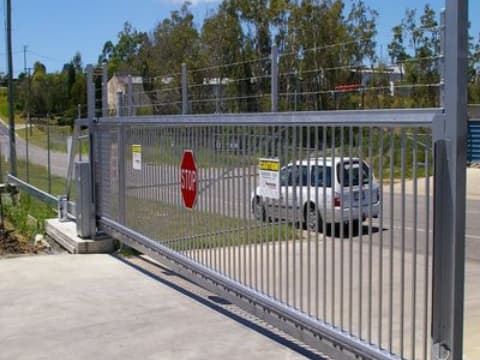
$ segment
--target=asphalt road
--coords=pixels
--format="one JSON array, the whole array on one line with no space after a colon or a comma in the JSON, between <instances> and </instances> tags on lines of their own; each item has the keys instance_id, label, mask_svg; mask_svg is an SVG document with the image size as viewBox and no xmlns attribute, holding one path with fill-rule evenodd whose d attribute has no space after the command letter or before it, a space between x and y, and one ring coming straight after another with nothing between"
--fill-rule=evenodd
<instances>
[{"instance_id":1,"label":"asphalt road","mask_svg":"<svg viewBox=\"0 0 480 360\"><path fill-rule=\"evenodd\" d=\"M66 177L68 162L67 154L54 151L50 151L50 166L52 175L62 177ZM47 167L48 163L48 153L46 149L29 143L28 150L29 162L36 165ZM4 124L0 122L0 149L2 156L9 158L10 149L9 146L8 129ZM17 159L26 160L27 156L27 152L26 141L17 135L16 140L16 151Z\"/></svg>"},{"instance_id":2,"label":"asphalt road","mask_svg":"<svg viewBox=\"0 0 480 360\"><path fill-rule=\"evenodd\" d=\"M258 181L254 175L254 169L250 168L224 169L200 169L199 182L199 193L195 209L199 211L217 214L244 220L252 220L253 216L250 207L251 194L255 192ZM428 198L425 193L424 188L419 186L418 194L416 198L410 193L406 192L403 198L399 184L395 184L392 194L390 186L385 184L383 194L383 232L379 232L380 219L372 219L374 241L379 242L382 236L389 239L388 231L394 231L396 239L405 231L405 243L400 245L412 250L414 243L414 235L417 235L417 244L420 252L426 240L427 229L431 240L433 232L432 226L433 212L432 189ZM127 163L127 192L129 196L149 202L153 200L177 206L182 206L182 196L180 190L178 168L174 166L144 165L141 171L133 170ZM480 200L468 199L467 204L466 228L467 258L480 260L480 222L476 221L480 214ZM107 182L112 181L110 189L114 189L115 178L106 177ZM127 217L135 218L135 212L127 210ZM368 234L368 226L363 231ZM109 199L113 195L105 194ZM419 183L425 181L419 178ZM367 220L364 225L369 225Z\"/></svg>"}]
</instances>

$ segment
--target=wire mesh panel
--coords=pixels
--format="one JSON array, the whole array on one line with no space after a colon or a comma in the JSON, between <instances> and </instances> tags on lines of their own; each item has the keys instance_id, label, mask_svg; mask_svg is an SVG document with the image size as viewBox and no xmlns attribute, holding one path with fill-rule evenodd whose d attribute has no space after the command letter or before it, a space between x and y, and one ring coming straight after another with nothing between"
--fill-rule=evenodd
<instances>
[{"instance_id":1,"label":"wire mesh panel","mask_svg":"<svg viewBox=\"0 0 480 360\"><path fill-rule=\"evenodd\" d=\"M274 300L283 307L301 312L309 319L337 329L358 342L409 359L429 359L431 280L431 217L432 138L430 127L422 125L387 126L371 124L357 125L337 125L317 123L281 125L271 122L252 124L230 122L225 124L168 124L160 120L155 123L100 123L98 135L101 143L99 176L100 216L113 220L186 257L190 260ZM186 208L182 186L181 162L185 150L191 150L194 156L196 197L193 209Z\"/></svg>"}]
</instances>

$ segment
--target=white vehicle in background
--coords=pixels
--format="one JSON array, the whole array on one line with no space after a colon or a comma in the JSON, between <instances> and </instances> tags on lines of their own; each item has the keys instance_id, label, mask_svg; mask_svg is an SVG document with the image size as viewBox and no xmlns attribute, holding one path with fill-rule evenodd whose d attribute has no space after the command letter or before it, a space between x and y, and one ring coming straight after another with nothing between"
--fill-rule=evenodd
<instances>
[{"instance_id":1,"label":"white vehicle in background","mask_svg":"<svg viewBox=\"0 0 480 360\"><path fill-rule=\"evenodd\" d=\"M274 221L281 220L297 224L302 224L307 229L315 231L322 230L324 224L347 224L351 222L356 226L362 221L370 217L378 217L381 203L380 190L370 166L366 163L357 158L327 158L320 157L291 163L280 169L280 199L267 198L261 195L261 190L258 186L252 197L252 210L256 219L260 221L270 220Z\"/></svg>"}]
</instances>

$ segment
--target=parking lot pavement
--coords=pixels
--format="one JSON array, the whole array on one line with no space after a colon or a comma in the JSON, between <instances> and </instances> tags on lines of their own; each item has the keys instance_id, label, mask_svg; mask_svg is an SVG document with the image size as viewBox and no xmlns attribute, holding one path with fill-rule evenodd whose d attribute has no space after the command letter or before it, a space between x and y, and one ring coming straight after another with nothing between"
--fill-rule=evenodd
<instances>
[{"instance_id":1,"label":"parking lot pavement","mask_svg":"<svg viewBox=\"0 0 480 360\"><path fill-rule=\"evenodd\" d=\"M180 278L165 269L155 266L155 275L137 267L139 258L134 266L109 255L56 255L52 256L34 256L0 260L0 358L5 359L223 359L297 359L316 355L270 329L236 314L233 305L219 305L215 297L203 290L194 294L193 285L189 283L186 290L175 284Z\"/></svg>"}]
</instances>

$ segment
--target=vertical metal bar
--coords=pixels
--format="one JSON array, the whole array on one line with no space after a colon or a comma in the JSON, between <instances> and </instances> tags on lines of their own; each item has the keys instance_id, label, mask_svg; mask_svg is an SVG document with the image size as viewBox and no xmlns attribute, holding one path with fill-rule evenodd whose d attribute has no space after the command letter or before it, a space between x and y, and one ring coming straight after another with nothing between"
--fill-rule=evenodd
<instances>
[{"instance_id":1,"label":"vertical metal bar","mask_svg":"<svg viewBox=\"0 0 480 360\"><path fill-rule=\"evenodd\" d=\"M319 236L320 226L315 233L315 298L315 313L316 319L319 319L320 311L319 307L320 299L320 261ZM319 214L319 219L321 219L320 213L319 194L319 155L320 129L320 127L316 125L314 134L315 136L315 170L314 175L315 184L314 182L315 190L315 202L317 210Z\"/></svg>"},{"instance_id":2,"label":"vertical metal bar","mask_svg":"<svg viewBox=\"0 0 480 360\"><path fill-rule=\"evenodd\" d=\"M311 231L313 230L307 227L307 314L311 316ZM311 148L311 140L310 125L307 128L307 152L306 150L307 158L307 170L306 175L307 197L307 204L311 204L311 158L312 156L310 152ZM310 211L306 210L305 213L307 216L311 216ZM304 219L307 224L309 223L309 219ZM314 231L318 232L318 229L314 229ZM315 207L316 211L319 210Z\"/></svg>"},{"instance_id":3,"label":"vertical metal bar","mask_svg":"<svg viewBox=\"0 0 480 360\"><path fill-rule=\"evenodd\" d=\"M287 243L288 238L282 239L282 234L285 233L288 237L288 230L284 224L282 217L282 209L281 207L282 203L281 188L279 188L280 195L278 200L277 215L277 224L278 230L276 246L278 246L278 273L277 277L278 289L277 295L275 298L281 302L282 301L283 287L283 274L282 241L283 239ZM277 152L279 164L281 165L282 161L285 157L283 152L286 148L281 146L284 144L283 138L284 134L284 127L277 127Z\"/></svg>"},{"instance_id":4,"label":"vertical metal bar","mask_svg":"<svg viewBox=\"0 0 480 360\"><path fill-rule=\"evenodd\" d=\"M246 167L248 166L247 157L247 151L246 146L247 140L246 127L245 125L241 127L241 137L241 149L242 165L242 184L243 186L241 198L243 199L243 203L241 204L243 208L242 224L243 240L243 284L247 284L247 246L249 246L249 236L247 215L248 201L249 203L247 192L247 171Z\"/></svg>"},{"instance_id":5,"label":"vertical metal bar","mask_svg":"<svg viewBox=\"0 0 480 360\"><path fill-rule=\"evenodd\" d=\"M229 196L233 192L232 187L232 183L228 178L222 181L226 181L226 190L225 199L227 199L227 215L230 219L233 217L232 212L232 202ZM234 272L233 261L234 251L233 246L233 242L229 242L228 247L228 276L233 278L233 270ZM227 132L225 127L220 127L222 136L222 140L221 142L222 146L222 150L228 155L228 144L230 143L229 132ZM227 159L226 164L226 169L231 170L231 161ZM230 239L234 237L233 236L228 238ZM226 158L229 159L229 157Z\"/></svg>"},{"instance_id":6,"label":"vertical metal bar","mask_svg":"<svg viewBox=\"0 0 480 360\"><path fill-rule=\"evenodd\" d=\"M412 291L411 295L412 299L411 308L411 358L415 360L416 336L416 309L417 301L416 303L417 293L417 194L417 150L418 130L416 127L413 131L413 150L412 154L413 160L413 192L413 220L413 250L412 273Z\"/></svg>"},{"instance_id":7,"label":"vertical metal bar","mask_svg":"<svg viewBox=\"0 0 480 360\"><path fill-rule=\"evenodd\" d=\"M434 347L434 357L448 353L453 360L462 360L463 334L465 263L466 161L465 139L467 135L467 68L468 46L468 0L446 0L445 62L445 112L446 120L443 137L445 141L437 139L435 155L436 155L434 198L435 214L434 225L433 296L432 335Z\"/></svg>"},{"instance_id":8,"label":"vertical metal bar","mask_svg":"<svg viewBox=\"0 0 480 360\"><path fill-rule=\"evenodd\" d=\"M383 165L384 159L384 128L378 128L379 148L378 156L379 166L379 186L378 193L380 202L379 217L379 241L378 256L379 260L378 273L378 307L378 337L377 344L382 348L383 314L383 255L384 249L383 226L383 217L384 199L383 195L384 177L383 171L384 171Z\"/></svg>"},{"instance_id":9,"label":"vertical metal bar","mask_svg":"<svg viewBox=\"0 0 480 360\"><path fill-rule=\"evenodd\" d=\"M270 216L267 215L267 222L266 228L265 249L264 249L266 257L265 259L266 269L266 294L271 295L270 288L270 279L271 275L270 266L270 248L268 243L271 241L271 234L273 230L273 225L268 223L271 222L271 217L273 217L272 211L273 207L271 203L272 199L266 198L266 209L267 209L270 209ZM265 157L271 157L270 148L271 140L272 142L271 134L269 131L269 127L266 125L264 129L265 133ZM267 214L268 214L268 210L267 210Z\"/></svg>"},{"instance_id":10,"label":"vertical metal bar","mask_svg":"<svg viewBox=\"0 0 480 360\"><path fill-rule=\"evenodd\" d=\"M212 188L215 186L215 181L212 176L212 171L215 167L215 165L209 162L215 159L215 143L213 135L213 126L207 126L206 133L207 138L205 144L205 162L208 168L205 173L205 177L202 182L203 184L205 200L205 213L210 215L208 218L208 227L212 234L211 242L213 242L214 250L213 254L214 258L213 262L215 271L223 272L218 261L219 257L218 254L221 248L217 238L215 226L212 222L213 209L212 200L214 192ZM212 153L212 158L209 154Z\"/></svg>"},{"instance_id":11,"label":"vertical metal bar","mask_svg":"<svg viewBox=\"0 0 480 360\"><path fill-rule=\"evenodd\" d=\"M275 249L276 245L275 230L279 228L278 223L276 220L274 212L274 206L275 208L274 200L272 200L272 220L271 222L272 226L271 230L272 234L271 235L272 269L272 292L270 295L277 299L277 290L276 281L277 281L276 274L277 276L276 267L276 253ZM277 157L275 153L275 144L276 138L275 133L275 129L272 125L270 128L271 139L270 144L271 156L273 158ZM278 156L279 159L279 153Z\"/></svg>"},{"instance_id":12,"label":"vertical metal bar","mask_svg":"<svg viewBox=\"0 0 480 360\"><path fill-rule=\"evenodd\" d=\"M274 44L271 48L271 112L278 112L278 47Z\"/></svg>"},{"instance_id":13,"label":"vertical metal bar","mask_svg":"<svg viewBox=\"0 0 480 360\"><path fill-rule=\"evenodd\" d=\"M50 125L49 116L47 113L47 164L48 184L48 191L51 195L52 189L51 184L52 186L51 171L51 156L50 137Z\"/></svg>"},{"instance_id":14,"label":"vertical metal bar","mask_svg":"<svg viewBox=\"0 0 480 360\"><path fill-rule=\"evenodd\" d=\"M124 125L120 125L118 128L118 165L119 187L118 195L119 211L119 223L123 225L127 225L126 218L126 195L127 197L126 188L126 165L125 156L127 151L126 130Z\"/></svg>"},{"instance_id":15,"label":"vertical metal bar","mask_svg":"<svg viewBox=\"0 0 480 360\"><path fill-rule=\"evenodd\" d=\"M300 127L299 130L300 139L299 140L299 150L298 154L299 168L299 172L298 176L299 180L299 205L298 203L299 210L298 214L300 230L303 226L304 220L304 210L303 206L304 202L304 195L303 197L304 189L304 176L303 156L304 144L304 127ZM299 310L304 311L303 296L304 290L303 271L304 273L303 262L304 258L303 243L303 235L300 235L299 238L300 255L299 264L299 285L298 289L299 293Z\"/></svg>"},{"instance_id":16,"label":"vertical metal bar","mask_svg":"<svg viewBox=\"0 0 480 360\"><path fill-rule=\"evenodd\" d=\"M395 135L394 130L392 127L389 132L390 140L390 167L389 171L390 193L390 219L389 228L390 232L389 257L389 310L388 312L389 316L388 343L388 349L391 354L393 351L393 298L394 278L393 274L394 266L394 207L394 166L395 160L394 156L395 142Z\"/></svg>"},{"instance_id":17,"label":"vertical metal bar","mask_svg":"<svg viewBox=\"0 0 480 360\"><path fill-rule=\"evenodd\" d=\"M182 75L181 80L182 101L182 114L184 115L189 113L188 108L188 82L187 65L186 63L182 63L181 67L181 71Z\"/></svg>"},{"instance_id":18,"label":"vertical metal bar","mask_svg":"<svg viewBox=\"0 0 480 360\"><path fill-rule=\"evenodd\" d=\"M108 65L105 61L102 65L102 116L107 118L108 114Z\"/></svg>"},{"instance_id":19,"label":"vertical metal bar","mask_svg":"<svg viewBox=\"0 0 480 360\"><path fill-rule=\"evenodd\" d=\"M298 216L298 203L297 192L298 170L297 143L297 128L295 125L292 129L293 143L292 145L293 149L292 164L293 162L292 171L292 202L293 220L294 226L297 226ZM293 237L292 250L292 287L293 307L297 309L297 294L296 287L297 283L296 280L297 274L296 243L297 233L295 232Z\"/></svg>"},{"instance_id":20,"label":"vertical metal bar","mask_svg":"<svg viewBox=\"0 0 480 360\"><path fill-rule=\"evenodd\" d=\"M369 168L368 179L368 197L367 195L368 203L368 238L369 242L368 253L368 340L371 344L372 340L372 330L373 288L373 247L372 224L372 201L373 171L374 167L373 160L373 135L372 137L373 128L369 126L368 145L368 163Z\"/></svg>"},{"instance_id":21,"label":"vertical metal bar","mask_svg":"<svg viewBox=\"0 0 480 360\"><path fill-rule=\"evenodd\" d=\"M326 155L327 139L327 132L328 130L327 126L323 126L322 143L322 199L323 205L322 224L323 246L323 321L327 322L327 256L327 221L327 192L326 188L327 174L327 159Z\"/></svg>"},{"instance_id":22,"label":"vertical metal bar","mask_svg":"<svg viewBox=\"0 0 480 360\"><path fill-rule=\"evenodd\" d=\"M232 143L234 145L237 129L234 125L229 133L228 146L228 151L230 166L231 173L232 193L229 192L230 199L232 211L232 216L234 220L234 223L237 228L232 235L233 240L232 249L233 260L232 264L233 270L232 276L234 280L238 280L237 274L238 268L237 262L238 258L238 229L239 225L237 211L237 205L234 199L235 199L237 190L237 186L235 176L236 165L234 162L234 157L232 153Z\"/></svg>"},{"instance_id":23,"label":"vertical metal bar","mask_svg":"<svg viewBox=\"0 0 480 360\"><path fill-rule=\"evenodd\" d=\"M349 127L349 176L348 174L349 182L349 221L348 225L349 241L349 311L349 323L348 327L350 334L353 332L353 276L354 278L353 269L353 233L354 229L353 224L353 200L354 195L353 188L353 152L354 134L353 127Z\"/></svg>"},{"instance_id":24,"label":"vertical metal bar","mask_svg":"<svg viewBox=\"0 0 480 360\"><path fill-rule=\"evenodd\" d=\"M249 254L248 258L249 266L249 279L248 286L254 289L253 267L254 269L255 264L253 256L253 247L256 247L256 243L258 240L255 235L256 231L252 231L252 227L254 230L257 226L252 220L253 209L249 194L254 194L256 187L254 178L256 177L255 170L252 166L252 160L255 159L255 133L254 128L248 127L248 134L247 132L248 139L247 146L248 152L247 150L248 178L248 190L244 196L247 197L247 204L246 204L249 208L250 214L248 231L252 234L249 236L255 236L255 238L250 238L249 249Z\"/></svg>"},{"instance_id":25,"label":"vertical metal bar","mask_svg":"<svg viewBox=\"0 0 480 360\"><path fill-rule=\"evenodd\" d=\"M358 335L360 339L362 339L363 329L362 327L363 323L363 223L362 225L363 215L362 213L363 209L363 197L364 193L363 186L363 127L358 128L358 139L359 175L358 185L359 191L358 222L359 244L359 259L358 284L359 288L358 295Z\"/></svg>"},{"instance_id":26,"label":"vertical metal bar","mask_svg":"<svg viewBox=\"0 0 480 360\"><path fill-rule=\"evenodd\" d=\"M336 262L336 253L335 249L336 245L336 224L335 213L336 207L335 203L336 191L336 170L335 161L336 153L335 144L336 128L332 125L331 132L331 197L330 202L332 218L331 225L331 295L331 323L335 325L335 313L336 293L336 268L335 270Z\"/></svg>"},{"instance_id":27,"label":"vertical metal bar","mask_svg":"<svg viewBox=\"0 0 480 360\"><path fill-rule=\"evenodd\" d=\"M425 230L425 253L424 284L424 301L423 308L424 306L423 337L423 358L427 359L428 354L429 334L428 317L429 319L429 286L431 281L429 269L430 263L429 258L430 260L430 157L432 153L431 144L430 140L425 141L425 158L424 162L425 176L425 219L426 223Z\"/></svg>"},{"instance_id":28,"label":"vertical metal bar","mask_svg":"<svg viewBox=\"0 0 480 360\"><path fill-rule=\"evenodd\" d=\"M340 299L339 303L340 307L340 327L342 331L344 328L344 231L345 227L344 220L344 165L345 150L344 145L345 140L344 135L344 127L340 127L340 168L337 176L339 180L340 188L340 217L339 221L340 231Z\"/></svg>"},{"instance_id":29,"label":"vertical metal bar","mask_svg":"<svg viewBox=\"0 0 480 360\"><path fill-rule=\"evenodd\" d=\"M405 225L406 217L406 186L405 181L406 159L406 136L405 129L401 129L401 165L401 202L400 206L401 222L401 239L400 282L400 303L399 324L400 354L402 359L404 356L404 337L405 323L404 325L405 317L405 255L406 247L405 249L406 223Z\"/></svg>"},{"instance_id":30,"label":"vertical metal bar","mask_svg":"<svg viewBox=\"0 0 480 360\"><path fill-rule=\"evenodd\" d=\"M11 22L12 15L11 4L11 0L6 0L6 18L7 56L8 78L8 101L9 105L8 107L9 129L9 136L10 164L10 172L12 176L17 176L16 154L16 137L15 130L14 99L13 69L12 52L12 39Z\"/></svg>"},{"instance_id":31,"label":"vertical metal bar","mask_svg":"<svg viewBox=\"0 0 480 360\"><path fill-rule=\"evenodd\" d=\"M290 305L290 296L289 298L290 290L290 244L292 240L289 237L286 243L285 256L285 287L286 295L285 300L286 304ZM285 195L285 201L284 199L285 207L285 215L287 227L291 225L291 220L293 217L293 212L291 218L289 215L290 199L288 190L290 189L289 179L287 176L286 182L284 187ZM290 147L291 126L286 127L286 150L285 169L288 169L288 164L290 160L291 155L289 151Z\"/></svg>"},{"instance_id":32,"label":"vertical metal bar","mask_svg":"<svg viewBox=\"0 0 480 360\"><path fill-rule=\"evenodd\" d=\"M258 247L263 245L261 239L262 235L261 226L264 224L255 224L256 228L260 230L255 232L257 237L254 247L254 251L253 260L250 261L253 263L254 277L253 288L258 291L259 287L258 286L259 283L258 278L258 270L259 264L262 264L262 261L259 262L258 257ZM253 183L254 195L253 201L256 201L256 196L258 196L257 180L258 172L257 161L258 163L258 146L261 146L258 142L259 137L258 134L259 133L258 128L254 128L253 135L253 156L255 163ZM254 203L252 203L252 211L253 209Z\"/></svg>"},{"instance_id":33,"label":"vertical metal bar","mask_svg":"<svg viewBox=\"0 0 480 360\"><path fill-rule=\"evenodd\" d=\"M29 165L29 136L30 116L30 112L29 114L28 112L27 117L25 124L25 143L26 149L25 147L26 155L25 159L26 161L26 178L27 182L30 182Z\"/></svg>"}]
</instances>

